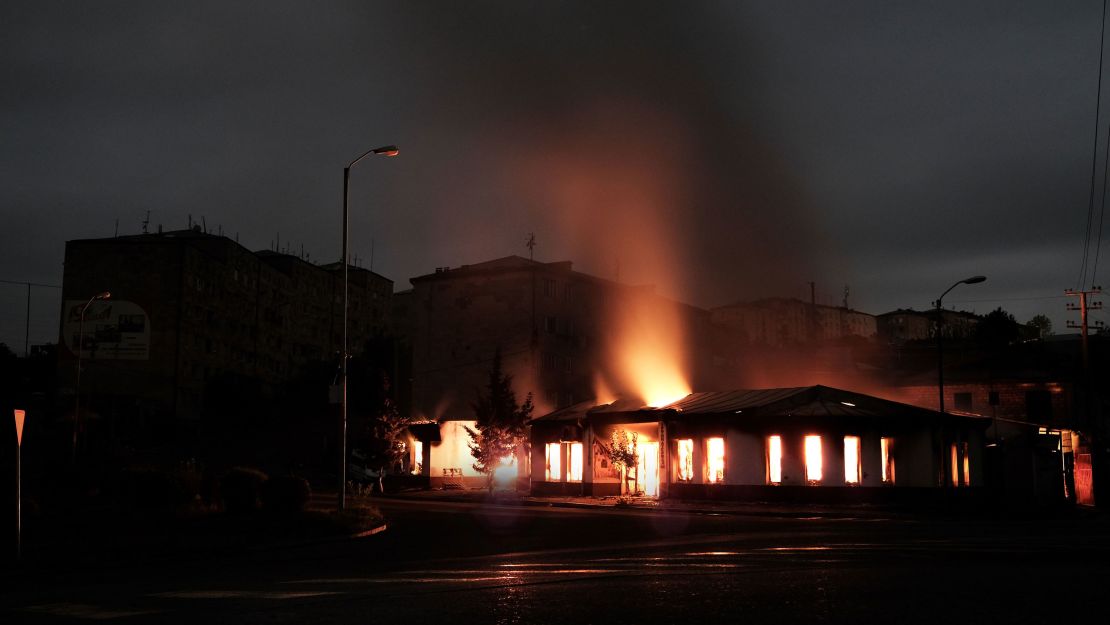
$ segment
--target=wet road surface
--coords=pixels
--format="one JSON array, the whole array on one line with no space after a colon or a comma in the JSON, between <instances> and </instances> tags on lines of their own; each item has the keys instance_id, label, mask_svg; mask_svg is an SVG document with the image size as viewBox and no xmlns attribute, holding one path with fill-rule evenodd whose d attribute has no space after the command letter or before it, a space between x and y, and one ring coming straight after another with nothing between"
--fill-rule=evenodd
<instances>
[{"instance_id":1,"label":"wet road surface","mask_svg":"<svg viewBox=\"0 0 1110 625\"><path fill-rule=\"evenodd\" d=\"M915 518L778 519L630 510L586 510L384 500L380 506L391 520L388 532L352 542L335 542L225 558L152 563L145 566L59 572L5 593L0 620L5 623L72 622L95 620L141 623L677 623L731 622L914 623L962 622L1049 623L1082 616L1104 621L1110 577L1110 531L1105 522L1091 519L1012 520Z\"/></svg>"}]
</instances>

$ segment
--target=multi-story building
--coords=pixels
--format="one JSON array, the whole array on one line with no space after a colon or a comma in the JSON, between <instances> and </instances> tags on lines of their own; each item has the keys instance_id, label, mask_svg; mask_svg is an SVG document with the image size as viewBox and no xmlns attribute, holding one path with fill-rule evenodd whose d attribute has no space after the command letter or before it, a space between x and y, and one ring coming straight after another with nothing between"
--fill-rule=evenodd
<instances>
[{"instance_id":1,"label":"multi-story building","mask_svg":"<svg viewBox=\"0 0 1110 625\"><path fill-rule=\"evenodd\" d=\"M878 322L878 333L881 339L888 343L897 344L913 341L931 340L935 338L936 311L918 311L910 309L899 309L875 316ZM954 339L966 339L972 336L980 319L977 315L968 312L943 310L944 337Z\"/></svg>"},{"instance_id":2,"label":"multi-story building","mask_svg":"<svg viewBox=\"0 0 1110 625\"><path fill-rule=\"evenodd\" d=\"M852 336L872 339L876 334L876 321L873 315L846 308L813 304L790 298L769 298L750 302L733 304L712 309L712 322L729 332L731 336L742 344L779 347L834 340Z\"/></svg>"},{"instance_id":3,"label":"multi-story building","mask_svg":"<svg viewBox=\"0 0 1110 625\"><path fill-rule=\"evenodd\" d=\"M414 410L417 416L435 420L472 418L471 403L487 381L494 350L500 350L504 370L513 376L518 402L532 392L536 416L598 395L599 387L620 386L617 338L622 322L637 311L665 312L682 327L682 335L689 345L708 345L708 311L660 297L649 287L624 285L572 270L571 262L544 263L514 256L456 268L439 268L433 273L410 279L413 287L409 311L412 317ZM693 381L711 362L683 362Z\"/></svg>"},{"instance_id":4,"label":"multi-story building","mask_svg":"<svg viewBox=\"0 0 1110 625\"><path fill-rule=\"evenodd\" d=\"M93 411L110 402L114 410L126 410L142 417L167 416L190 419L199 417L206 409L206 394L214 381L246 393L248 388L266 397L305 372L306 367L337 361L342 337L342 276L340 263L318 266L294 256L268 251L252 252L231 239L194 230L66 242L61 341L65 346L59 366L60 385L72 391L76 384L74 363L79 345L83 345L81 391ZM351 353L358 353L366 342L383 331L388 319L393 281L365 269L350 267L349 344ZM112 297L90 303L81 332L81 311L93 296L106 290Z\"/></svg>"}]
</instances>

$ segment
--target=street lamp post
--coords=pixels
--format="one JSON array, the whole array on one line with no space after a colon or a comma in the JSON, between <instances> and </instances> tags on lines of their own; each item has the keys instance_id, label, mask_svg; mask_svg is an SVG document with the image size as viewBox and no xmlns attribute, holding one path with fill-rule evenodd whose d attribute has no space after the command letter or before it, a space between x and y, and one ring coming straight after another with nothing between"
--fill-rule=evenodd
<instances>
[{"instance_id":1,"label":"street lamp post","mask_svg":"<svg viewBox=\"0 0 1110 625\"><path fill-rule=\"evenodd\" d=\"M351 168L361 160L372 154L391 157L399 155L399 149L393 145L388 145L369 150L350 162L343 170L343 205L342 250L341 260L343 280L342 346L341 355L341 438L338 502L338 509L342 511L345 507L346 483L348 402L347 383L348 361L348 275L349 177Z\"/></svg>"},{"instance_id":2,"label":"street lamp post","mask_svg":"<svg viewBox=\"0 0 1110 625\"><path fill-rule=\"evenodd\" d=\"M945 412L944 399L943 350L943 320L942 303L943 297L957 286L961 284L974 284L984 282L987 278L984 276L973 276L966 279L956 282L940 295L936 300L937 324L936 330L937 334L938 376L938 388L939 412Z\"/></svg>"},{"instance_id":3,"label":"street lamp post","mask_svg":"<svg viewBox=\"0 0 1110 625\"><path fill-rule=\"evenodd\" d=\"M105 291L93 296L85 303L80 312L79 331L79 337L77 349L76 379L75 386L75 406L73 424L72 455L72 462L76 463L78 436L80 413L80 398L81 364L83 350L84 324L85 315L88 309L94 301L101 300L107 300L111 298L111 292Z\"/></svg>"}]
</instances>

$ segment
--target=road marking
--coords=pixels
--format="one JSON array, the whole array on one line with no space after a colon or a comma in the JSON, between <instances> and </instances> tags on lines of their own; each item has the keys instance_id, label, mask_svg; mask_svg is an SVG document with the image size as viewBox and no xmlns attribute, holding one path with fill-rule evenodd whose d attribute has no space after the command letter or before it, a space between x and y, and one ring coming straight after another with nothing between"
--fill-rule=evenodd
<instances>
[{"instance_id":1,"label":"road marking","mask_svg":"<svg viewBox=\"0 0 1110 625\"><path fill-rule=\"evenodd\" d=\"M110 620L129 617L151 615L159 612L155 610L137 610L109 608L87 604L67 603L56 603L31 606L23 608L24 611L55 616L92 620Z\"/></svg>"}]
</instances>

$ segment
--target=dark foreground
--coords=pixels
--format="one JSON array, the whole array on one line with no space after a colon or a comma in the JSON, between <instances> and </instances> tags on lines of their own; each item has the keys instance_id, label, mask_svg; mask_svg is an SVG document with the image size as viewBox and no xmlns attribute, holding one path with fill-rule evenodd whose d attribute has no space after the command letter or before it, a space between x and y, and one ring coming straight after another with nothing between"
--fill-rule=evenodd
<instances>
[{"instance_id":1,"label":"dark foreground","mask_svg":"<svg viewBox=\"0 0 1110 625\"><path fill-rule=\"evenodd\" d=\"M217 559L183 558L116 567L26 571L18 580L6 575L0 614L3 624L100 620L130 623L599 623L961 623L1050 623L1080 617L1103 623L1110 612L1110 530L1105 522L1091 517L1007 520L981 518L886 518L874 514L846 519L745 517L630 510L587 510L384 500L380 506L390 519L389 531L363 539L296 546Z\"/></svg>"}]
</instances>

